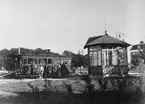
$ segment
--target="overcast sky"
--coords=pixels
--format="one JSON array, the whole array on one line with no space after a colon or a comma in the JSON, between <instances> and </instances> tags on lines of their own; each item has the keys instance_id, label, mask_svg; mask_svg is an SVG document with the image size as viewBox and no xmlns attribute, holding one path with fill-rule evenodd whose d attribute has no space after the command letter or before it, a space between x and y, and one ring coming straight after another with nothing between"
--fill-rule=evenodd
<instances>
[{"instance_id":1,"label":"overcast sky","mask_svg":"<svg viewBox=\"0 0 145 104\"><path fill-rule=\"evenodd\" d=\"M9 49L13 47L22 47L34 49L39 47L45 49L49 48L54 52L63 52L63 50L68 50L76 53L83 48L88 38L90 37L104 34L105 28L105 17L106 19L106 24L107 30L109 35L115 37L118 32L125 34L125 41L130 43L135 44L140 42L140 40L145 40L145 0L0 0L0 34L1 38L0 43L0 50L5 48Z\"/></svg>"}]
</instances>

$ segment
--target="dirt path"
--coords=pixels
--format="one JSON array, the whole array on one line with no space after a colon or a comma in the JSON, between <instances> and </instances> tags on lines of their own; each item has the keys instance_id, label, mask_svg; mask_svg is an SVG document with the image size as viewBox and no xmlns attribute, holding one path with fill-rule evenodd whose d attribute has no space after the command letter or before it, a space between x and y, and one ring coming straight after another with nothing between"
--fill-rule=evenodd
<instances>
[{"instance_id":1,"label":"dirt path","mask_svg":"<svg viewBox=\"0 0 145 104\"><path fill-rule=\"evenodd\" d=\"M24 80L18 79L0 79L0 104L22 104L20 103L24 104L23 103L21 100L20 98L19 100L19 96L17 92L19 92L31 90L29 86L28 87L28 83L32 83L31 84L36 86L41 89L44 83L44 79L22 79ZM57 83L58 85L61 84L61 82L65 80L65 81L68 79L48 79L53 81L55 82L59 82Z\"/></svg>"},{"instance_id":2,"label":"dirt path","mask_svg":"<svg viewBox=\"0 0 145 104\"><path fill-rule=\"evenodd\" d=\"M19 83L23 82L21 81L23 80L15 79L0 79L0 96L3 97L7 97L14 96L12 97L18 96L15 92L16 90L20 91L20 89L19 86L20 88L19 84L18 85L17 87L17 83ZM28 80L24 79L23 81L25 82L29 82L33 80L30 79L26 79Z\"/></svg>"}]
</instances>

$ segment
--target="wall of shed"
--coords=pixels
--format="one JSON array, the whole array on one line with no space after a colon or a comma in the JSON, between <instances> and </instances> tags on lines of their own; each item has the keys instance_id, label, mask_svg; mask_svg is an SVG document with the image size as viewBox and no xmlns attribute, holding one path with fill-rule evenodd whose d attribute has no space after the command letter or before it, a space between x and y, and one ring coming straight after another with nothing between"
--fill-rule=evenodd
<instances>
[{"instance_id":1,"label":"wall of shed","mask_svg":"<svg viewBox=\"0 0 145 104\"><path fill-rule=\"evenodd\" d=\"M90 70L88 72L90 73L88 74L95 75L101 75L102 73L102 67L100 66L90 66L88 70Z\"/></svg>"}]
</instances>

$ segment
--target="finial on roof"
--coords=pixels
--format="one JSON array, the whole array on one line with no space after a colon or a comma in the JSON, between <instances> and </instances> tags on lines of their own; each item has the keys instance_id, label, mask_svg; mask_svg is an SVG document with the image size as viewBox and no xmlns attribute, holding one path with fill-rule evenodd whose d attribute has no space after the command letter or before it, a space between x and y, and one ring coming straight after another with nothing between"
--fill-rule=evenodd
<instances>
[{"instance_id":1,"label":"finial on roof","mask_svg":"<svg viewBox=\"0 0 145 104\"><path fill-rule=\"evenodd\" d=\"M105 30L105 35L109 35L107 33L107 30Z\"/></svg>"},{"instance_id":2,"label":"finial on roof","mask_svg":"<svg viewBox=\"0 0 145 104\"><path fill-rule=\"evenodd\" d=\"M106 13L105 15L105 35L109 35L107 34L106 23L107 25L106 20Z\"/></svg>"}]
</instances>

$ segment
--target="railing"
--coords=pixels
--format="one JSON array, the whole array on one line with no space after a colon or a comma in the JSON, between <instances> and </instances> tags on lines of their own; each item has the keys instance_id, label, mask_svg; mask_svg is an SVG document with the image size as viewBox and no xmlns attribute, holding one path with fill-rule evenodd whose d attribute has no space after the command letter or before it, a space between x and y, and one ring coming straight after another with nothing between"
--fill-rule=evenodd
<instances>
[{"instance_id":1,"label":"railing","mask_svg":"<svg viewBox=\"0 0 145 104\"><path fill-rule=\"evenodd\" d=\"M103 75L110 74L113 68L113 66L108 66L104 68L103 69Z\"/></svg>"}]
</instances>

